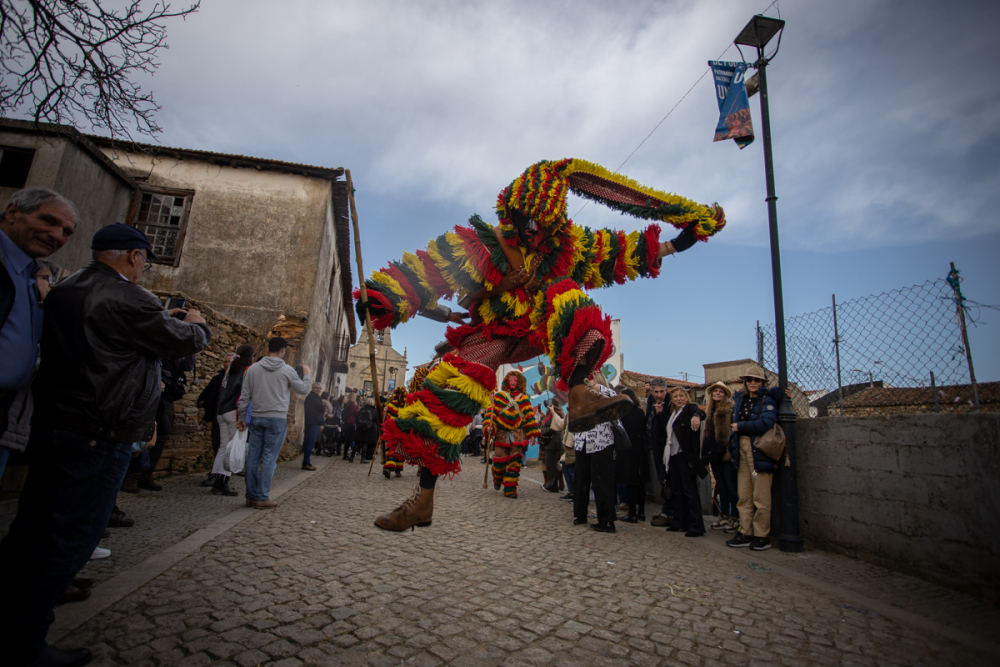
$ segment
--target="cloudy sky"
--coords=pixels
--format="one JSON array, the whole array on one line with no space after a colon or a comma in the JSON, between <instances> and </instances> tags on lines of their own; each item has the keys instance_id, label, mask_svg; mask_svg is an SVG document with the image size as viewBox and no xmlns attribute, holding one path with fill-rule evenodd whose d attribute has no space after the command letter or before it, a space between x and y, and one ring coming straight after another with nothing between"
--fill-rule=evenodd
<instances>
[{"instance_id":1,"label":"cloudy sky","mask_svg":"<svg viewBox=\"0 0 1000 667\"><path fill-rule=\"evenodd\" d=\"M722 234L665 263L662 278L599 291L594 296L611 316L621 319L627 369L700 380L702 364L755 355L754 324L774 321L758 98L750 101L759 140L741 152L732 142L712 143L717 107L705 61L740 59L731 41L751 16L768 8L768 0L479 2L206 0L198 14L169 24L170 51L163 52L159 72L147 83L160 103L161 143L351 169L357 186L366 266L370 271L476 213L491 218L496 194L527 166L541 159L579 157L617 169L674 105L675 109L620 170L646 184L725 207L729 224ZM789 22L778 55L768 70L787 316L828 307L833 292L842 301L942 278L953 260L963 272L966 296L987 304L1000 304L1000 86L993 46L1000 2L780 1L766 11ZM1000 312L985 310L971 337L979 380L1000 380ZM444 335L440 325L421 319L398 328L393 341L418 363ZM580 224L638 229L638 222L577 201L569 209Z\"/></svg>"}]
</instances>

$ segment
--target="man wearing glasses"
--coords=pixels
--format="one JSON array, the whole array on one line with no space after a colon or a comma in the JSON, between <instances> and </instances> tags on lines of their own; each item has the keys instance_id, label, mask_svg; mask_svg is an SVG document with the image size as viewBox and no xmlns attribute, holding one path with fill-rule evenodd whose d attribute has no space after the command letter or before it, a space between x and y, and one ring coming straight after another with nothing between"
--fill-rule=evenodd
<instances>
[{"instance_id":1,"label":"man wearing glasses","mask_svg":"<svg viewBox=\"0 0 1000 667\"><path fill-rule=\"evenodd\" d=\"M118 223L101 228L92 239L93 261L52 288L46 297L41 346L41 364L34 385L35 409L29 458L29 471L9 533L0 544L0 572L17 573L4 584L4 595L0 597L0 645L13 665L83 665L90 661L90 650L63 651L47 645L44 638L54 618L53 606L98 544L108 521L131 456L132 443L151 440L160 392L160 360L189 356L207 347L213 333L196 310L166 310L154 295L136 283L154 255L147 237L137 229Z\"/></svg>"}]
</instances>

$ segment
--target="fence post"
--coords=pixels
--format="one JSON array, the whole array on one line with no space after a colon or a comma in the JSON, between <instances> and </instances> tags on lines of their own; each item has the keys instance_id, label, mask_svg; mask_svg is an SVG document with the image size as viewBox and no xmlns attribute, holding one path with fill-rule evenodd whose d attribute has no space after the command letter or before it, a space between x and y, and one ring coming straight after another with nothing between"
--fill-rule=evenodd
<instances>
[{"instance_id":1,"label":"fence post","mask_svg":"<svg viewBox=\"0 0 1000 667\"><path fill-rule=\"evenodd\" d=\"M763 334L760 327L758 319L756 326L757 352L757 363L762 367L764 366L763 353Z\"/></svg>"},{"instance_id":2,"label":"fence post","mask_svg":"<svg viewBox=\"0 0 1000 667\"><path fill-rule=\"evenodd\" d=\"M978 386L975 377L971 352L968 339L965 316L964 305L964 298L961 293L960 288L959 272L956 270L954 262L951 262L948 281L954 291L957 311L958 313L962 337L968 362L970 379L972 386L974 399L974 403L976 411L980 411L980 403L978 391Z\"/></svg>"},{"instance_id":3,"label":"fence post","mask_svg":"<svg viewBox=\"0 0 1000 667\"><path fill-rule=\"evenodd\" d=\"M835 343L837 372L839 401L841 412L840 416L845 416L844 411L841 371L841 364L839 343L840 343L837 313L837 308L835 294L832 295L833 313L833 320L835 332L834 345Z\"/></svg>"},{"instance_id":4,"label":"fence post","mask_svg":"<svg viewBox=\"0 0 1000 667\"><path fill-rule=\"evenodd\" d=\"M930 372L931 386L933 399L934 413L939 413L940 412L937 393L934 373L933 371Z\"/></svg>"}]
</instances>

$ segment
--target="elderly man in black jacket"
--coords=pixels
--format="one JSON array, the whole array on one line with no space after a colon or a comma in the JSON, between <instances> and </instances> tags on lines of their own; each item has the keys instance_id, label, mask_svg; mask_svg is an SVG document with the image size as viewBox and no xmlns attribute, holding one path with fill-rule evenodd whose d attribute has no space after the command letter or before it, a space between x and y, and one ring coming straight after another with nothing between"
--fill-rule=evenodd
<instances>
[{"instance_id":1,"label":"elderly man in black jacket","mask_svg":"<svg viewBox=\"0 0 1000 667\"><path fill-rule=\"evenodd\" d=\"M164 310L157 297L136 284L152 254L148 238L136 229L119 223L100 229L92 238L93 262L51 289L46 299L39 374L35 384L36 404L28 475L11 529L0 545L0 571L8 573L0 600L0 642L7 665L83 665L90 661L90 650L63 651L45 644L46 633L54 619L53 606L96 547L108 521L131 456L132 443L150 440L160 393L160 360L188 356L206 348L212 332L197 311Z\"/></svg>"}]
</instances>

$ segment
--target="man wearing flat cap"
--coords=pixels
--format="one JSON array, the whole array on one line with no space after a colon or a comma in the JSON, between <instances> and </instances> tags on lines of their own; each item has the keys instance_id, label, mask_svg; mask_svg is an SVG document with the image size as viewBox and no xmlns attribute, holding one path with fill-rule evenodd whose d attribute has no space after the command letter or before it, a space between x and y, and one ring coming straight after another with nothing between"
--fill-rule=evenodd
<instances>
[{"instance_id":1,"label":"man wearing flat cap","mask_svg":"<svg viewBox=\"0 0 1000 667\"><path fill-rule=\"evenodd\" d=\"M0 644L12 665L84 665L91 659L89 649L65 651L46 645L45 636L54 618L53 605L94 551L106 527L131 456L132 443L150 441L160 390L160 360L188 356L206 348L213 333L196 310L165 310L155 295L136 284L154 256L148 238L136 228L118 223L101 228L92 239L92 262L51 289L47 296L41 344L41 363L34 389L36 398L28 477L20 498L18 513L0 547L0 571L9 573L0 602Z\"/></svg>"}]
</instances>

